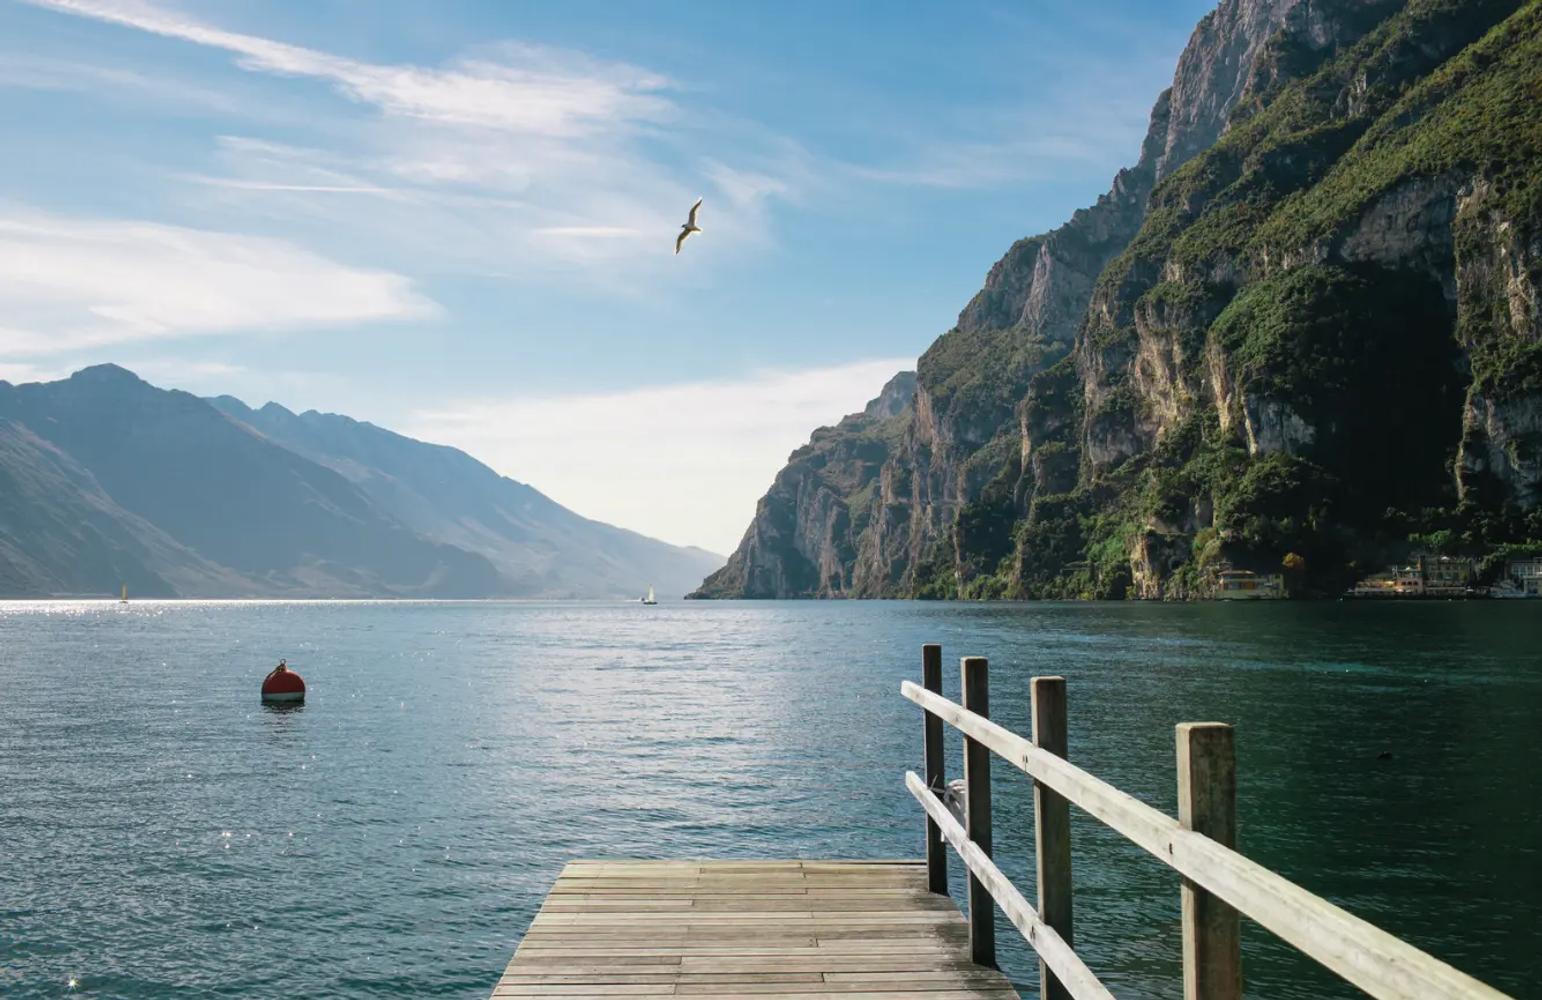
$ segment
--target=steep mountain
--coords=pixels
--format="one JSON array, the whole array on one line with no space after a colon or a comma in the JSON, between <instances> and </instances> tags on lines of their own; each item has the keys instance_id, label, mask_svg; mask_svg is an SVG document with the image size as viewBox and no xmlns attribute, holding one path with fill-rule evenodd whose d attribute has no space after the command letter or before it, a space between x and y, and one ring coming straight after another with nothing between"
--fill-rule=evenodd
<instances>
[{"instance_id":1,"label":"steep mountain","mask_svg":"<svg viewBox=\"0 0 1542 1000\"><path fill-rule=\"evenodd\" d=\"M886 432L894 438L873 498L844 495L863 507L859 537L809 552L771 543L740 549L742 588L706 587L702 596L893 595L942 596L1182 596L1204 592L1224 564L1274 568L1291 552L1298 588L1335 588L1360 565L1418 541L1482 547L1535 536L1542 417L1537 406L1539 97L1538 4L1509 0L1227 0L1201 22L1179 62L1172 88L1158 99L1137 165L1117 176L1111 193L1054 232L1020 241L989 273L984 288L919 362L914 401ZM838 590L805 587L803 566L839 563L818 579L850 581ZM767 537L756 522L745 541Z\"/></svg>"},{"instance_id":2,"label":"steep mountain","mask_svg":"<svg viewBox=\"0 0 1542 1000\"><path fill-rule=\"evenodd\" d=\"M423 539L381 512L343 477L261 437L189 393L159 390L118 366L102 365L84 370L61 382L0 386L0 419L19 425L69 459L70 467L84 472L111 502L206 562L224 568L230 589L214 579L178 594L275 594L469 596L499 592L498 573L483 556ZM48 562L55 566L76 565L93 550L85 549L71 564L62 552ZM21 537L20 524L0 526L8 540ZM98 581L96 592L116 590L117 579Z\"/></svg>"},{"instance_id":3,"label":"steep mountain","mask_svg":"<svg viewBox=\"0 0 1542 1000\"><path fill-rule=\"evenodd\" d=\"M573 516L527 488L526 509L543 508L548 519L592 526L591 537L623 536L639 554L638 574L623 591L600 573L564 578L565 589L536 585L554 578L544 562L521 574L507 550L476 543L473 527L455 543L421 528L436 516L430 508L402 514L408 505L381 502L379 482L408 480L390 464L393 453L450 454L437 470L429 463L412 491L421 505L442 504L439 517L447 523L462 517L466 506L456 507L457 475L499 479L460 453L413 442L364 425L353 425L360 440L377 443L385 470L368 465L369 449L361 445L350 459L322 460L319 448L307 454L187 393L157 389L116 365L100 365L58 382L14 386L0 381L0 597L116 592L121 583L140 596L389 596L462 597L634 593L648 581L646 559L659 549L664 569L686 560L704 572L709 560ZM594 563L590 552L562 549L587 539L575 528L566 536L547 534L555 558Z\"/></svg>"},{"instance_id":4,"label":"steep mountain","mask_svg":"<svg viewBox=\"0 0 1542 1000\"><path fill-rule=\"evenodd\" d=\"M881 473L900 442L916 386L915 373L905 372L895 376L862 412L849 415L834 426L816 429L809 444L795 451L757 507L750 529L728 563L704 582L694 597L776 596L840 596L852 589L851 569L856 559L856 540L865 536Z\"/></svg>"},{"instance_id":5,"label":"steep mountain","mask_svg":"<svg viewBox=\"0 0 1542 1000\"><path fill-rule=\"evenodd\" d=\"M255 410L227 395L209 401L220 411L279 444L337 472L365 494L380 508L423 537L483 555L503 576L505 593L523 596L634 596L651 584L662 594L682 595L724 560L698 548L682 548L576 515L532 487L504 477L457 449L420 442L345 416L308 411L298 415L273 402Z\"/></svg>"}]
</instances>

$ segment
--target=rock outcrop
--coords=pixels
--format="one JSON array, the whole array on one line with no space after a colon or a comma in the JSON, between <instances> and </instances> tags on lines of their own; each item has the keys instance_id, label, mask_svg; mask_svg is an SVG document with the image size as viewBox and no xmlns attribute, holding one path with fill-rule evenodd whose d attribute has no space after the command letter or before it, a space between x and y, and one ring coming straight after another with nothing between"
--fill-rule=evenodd
<instances>
[{"instance_id":1,"label":"rock outcrop","mask_svg":"<svg viewBox=\"0 0 1542 1000\"><path fill-rule=\"evenodd\" d=\"M739 546L724 567L706 579L694 597L747 597L766 598L842 596L854 590L853 568L857 542L865 534L875 503L879 477L907 421L916 387L915 373L902 372L889 381L863 411L846 416L837 425L817 429L808 444L794 452L766 495L759 501L754 519Z\"/></svg>"}]
</instances>

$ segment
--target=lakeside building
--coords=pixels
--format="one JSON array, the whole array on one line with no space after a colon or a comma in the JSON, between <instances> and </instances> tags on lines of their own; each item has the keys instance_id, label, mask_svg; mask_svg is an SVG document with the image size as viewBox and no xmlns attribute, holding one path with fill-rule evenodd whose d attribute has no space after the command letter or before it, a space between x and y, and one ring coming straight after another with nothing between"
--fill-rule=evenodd
<instances>
[{"instance_id":1,"label":"lakeside building","mask_svg":"<svg viewBox=\"0 0 1542 1000\"><path fill-rule=\"evenodd\" d=\"M1248 570L1226 569L1219 572L1216 598L1222 600L1240 600L1279 599L1284 597L1284 582L1281 573L1259 574Z\"/></svg>"},{"instance_id":2,"label":"lakeside building","mask_svg":"<svg viewBox=\"0 0 1542 1000\"><path fill-rule=\"evenodd\" d=\"M1505 573L1523 595L1527 597L1542 597L1542 556L1534 555L1508 560Z\"/></svg>"},{"instance_id":3,"label":"lakeside building","mask_svg":"<svg viewBox=\"0 0 1542 1000\"><path fill-rule=\"evenodd\" d=\"M1476 559L1463 556L1439 556L1426 554L1418 556L1412 564L1395 565L1361 579L1349 592L1352 597L1460 597L1471 593L1476 571Z\"/></svg>"},{"instance_id":4,"label":"lakeside building","mask_svg":"<svg viewBox=\"0 0 1542 1000\"><path fill-rule=\"evenodd\" d=\"M1363 597L1394 597L1423 595L1424 590L1422 576L1417 565L1392 566L1385 570L1366 577L1357 582L1350 593L1354 596Z\"/></svg>"},{"instance_id":5,"label":"lakeside building","mask_svg":"<svg viewBox=\"0 0 1542 1000\"><path fill-rule=\"evenodd\" d=\"M1475 578L1476 562L1472 557L1420 555L1417 560L1423 588L1422 593L1427 596L1462 596L1468 592Z\"/></svg>"}]
</instances>

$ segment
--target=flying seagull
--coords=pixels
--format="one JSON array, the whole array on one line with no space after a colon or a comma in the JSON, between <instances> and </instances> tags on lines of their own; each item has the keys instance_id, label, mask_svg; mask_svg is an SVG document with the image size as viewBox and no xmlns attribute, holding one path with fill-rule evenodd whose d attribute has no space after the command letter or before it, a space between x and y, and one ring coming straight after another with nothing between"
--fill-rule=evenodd
<instances>
[{"instance_id":1,"label":"flying seagull","mask_svg":"<svg viewBox=\"0 0 1542 1000\"><path fill-rule=\"evenodd\" d=\"M691 234L704 231L697 224L697 218L703 199L699 197L690 210L687 221L682 227L676 241L675 252L678 255L684 242Z\"/></svg>"}]
</instances>

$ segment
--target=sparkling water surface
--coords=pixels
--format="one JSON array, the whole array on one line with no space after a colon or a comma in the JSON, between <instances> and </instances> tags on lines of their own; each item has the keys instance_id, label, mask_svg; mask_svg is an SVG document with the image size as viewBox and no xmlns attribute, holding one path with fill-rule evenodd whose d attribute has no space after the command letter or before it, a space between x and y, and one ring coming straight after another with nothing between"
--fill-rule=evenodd
<instances>
[{"instance_id":1,"label":"sparkling water surface","mask_svg":"<svg viewBox=\"0 0 1542 1000\"><path fill-rule=\"evenodd\" d=\"M959 655L990 657L993 718L1026 735L1029 676L1054 672L1068 677L1071 758L1159 809L1175 811L1174 723L1216 719L1237 725L1240 847L1253 858L1516 997L1542 997L1542 606L1530 602L1252 605L808 603L426 603L0 603L0 994L9 997L486 997L563 862L574 857L918 857L922 814L901 784L904 770L920 768L920 712L897 694L901 680L918 678L921 642L944 643L946 694L957 698ZM1118 997L1179 996L1179 880L1169 869L1074 809L1075 944ZM1246 928L1243 957L1249 996L1298 998L1359 995L1254 926ZM1033 896L1031 782L1000 760L994 767L996 857L1030 900ZM260 707L260 678L283 655L310 687L302 709ZM1034 960L1002 920L1003 963L1027 997L1037 992ZM950 732L950 774L959 775L958 737Z\"/></svg>"}]
</instances>

